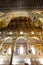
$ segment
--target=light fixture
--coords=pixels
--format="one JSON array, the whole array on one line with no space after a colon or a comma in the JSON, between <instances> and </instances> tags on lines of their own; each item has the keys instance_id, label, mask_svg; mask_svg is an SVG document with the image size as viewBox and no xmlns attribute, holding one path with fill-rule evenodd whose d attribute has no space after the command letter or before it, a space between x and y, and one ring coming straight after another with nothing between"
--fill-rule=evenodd
<instances>
[{"instance_id":1,"label":"light fixture","mask_svg":"<svg viewBox=\"0 0 43 65\"><path fill-rule=\"evenodd\" d=\"M32 31L31 34L34 34L34 31Z\"/></svg>"},{"instance_id":2,"label":"light fixture","mask_svg":"<svg viewBox=\"0 0 43 65\"><path fill-rule=\"evenodd\" d=\"M21 34L23 34L22 30L20 33Z\"/></svg>"},{"instance_id":3,"label":"light fixture","mask_svg":"<svg viewBox=\"0 0 43 65\"><path fill-rule=\"evenodd\" d=\"M10 36L12 33L13 32L9 32Z\"/></svg>"}]
</instances>

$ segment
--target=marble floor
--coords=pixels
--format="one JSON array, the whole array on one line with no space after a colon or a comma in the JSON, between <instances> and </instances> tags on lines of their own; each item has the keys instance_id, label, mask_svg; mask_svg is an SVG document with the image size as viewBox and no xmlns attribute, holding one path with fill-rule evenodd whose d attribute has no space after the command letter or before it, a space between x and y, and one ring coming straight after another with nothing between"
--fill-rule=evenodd
<instances>
[{"instance_id":1,"label":"marble floor","mask_svg":"<svg viewBox=\"0 0 43 65\"><path fill-rule=\"evenodd\" d=\"M11 55L9 54L10 55L4 54L5 55L0 55L0 65L39 65L43 65L43 57L38 56L40 57L36 56L38 57L34 56L29 55L31 56L27 55L13 55L12 59L12 63L11 60ZM10 64L10 63L11 63L12 64Z\"/></svg>"},{"instance_id":2,"label":"marble floor","mask_svg":"<svg viewBox=\"0 0 43 65\"><path fill-rule=\"evenodd\" d=\"M11 56L10 54L0 54L0 65L9 65L10 64Z\"/></svg>"},{"instance_id":3,"label":"marble floor","mask_svg":"<svg viewBox=\"0 0 43 65\"><path fill-rule=\"evenodd\" d=\"M17 55L14 56L13 54L12 65L43 65L43 58L39 57L32 56L26 55L24 55L20 56L22 55L16 56Z\"/></svg>"}]
</instances>

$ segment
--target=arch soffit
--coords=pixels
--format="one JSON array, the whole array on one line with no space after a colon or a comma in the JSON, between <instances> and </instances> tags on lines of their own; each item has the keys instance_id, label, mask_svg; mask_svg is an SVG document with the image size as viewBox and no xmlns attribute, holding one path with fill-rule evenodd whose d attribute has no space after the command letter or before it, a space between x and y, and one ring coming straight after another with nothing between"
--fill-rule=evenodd
<instances>
[{"instance_id":1,"label":"arch soffit","mask_svg":"<svg viewBox=\"0 0 43 65\"><path fill-rule=\"evenodd\" d=\"M25 37L21 36L17 38L15 42L16 43L21 39L23 39L27 44L27 39Z\"/></svg>"}]
</instances>

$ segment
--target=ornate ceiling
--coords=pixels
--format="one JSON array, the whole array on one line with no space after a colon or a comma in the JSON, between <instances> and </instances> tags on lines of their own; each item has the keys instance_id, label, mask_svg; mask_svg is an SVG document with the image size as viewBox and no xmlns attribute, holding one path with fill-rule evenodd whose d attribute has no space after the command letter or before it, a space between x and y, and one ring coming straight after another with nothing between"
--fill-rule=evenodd
<instances>
[{"instance_id":1,"label":"ornate ceiling","mask_svg":"<svg viewBox=\"0 0 43 65\"><path fill-rule=\"evenodd\" d=\"M22 28L20 29L28 28L26 29L31 28L33 29L36 28L40 29L38 28L43 29L43 15L41 15L41 11L10 11L12 12L8 12L6 13L0 12L1 13L0 16L0 28L4 28L5 27L9 28L13 29L11 28L17 29ZM2 15L1 16L1 14L2 14Z\"/></svg>"},{"instance_id":2,"label":"ornate ceiling","mask_svg":"<svg viewBox=\"0 0 43 65\"><path fill-rule=\"evenodd\" d=\"M15 38L19 37L19 36L30 37L30 38L35 36L35 37L39 37L41 41L43 42L43 0L0 0L0 29L1 31L0 31L0 37L4 39L5 36L7 37L8 36L14 37L14 40L15 40ZM23 34L20 34L20 32L23 32ZM30 41L32 41L32 39ZM34 41L35 44L35 41ZM39 30L41 30L39 31ZM10 30L9 29L10 29ZM9 31L8 30L9 30ZM13 31L12 31L13 30ZM37 30L37 31L36 31Z\"/></svg>"},{"instance_id":3,"label":"ornate ceiling","mask_svg":"<svg viewBox=\"0 0 43 65\"><path fill-rule=\"evenodd\" d=\"M24 27L28 28L27 27L29 28L30 27L31 28L32 27L32 28L35 28L36 27L36 28L38 27L40 28L43 29L43 11L37 11L37 10L42 10L43 9L43 0L4 0L4 1L3 0L0 0L0 28L9 27L9 26L11 27L11 26L14 26L15 29L15 26L16 26L16 29L18 25L18 28L19 28L19 25L21 28L24 28ZM26 20L26 25L24 25L25 24L25 22L22 23L20 23L20 21L25 21ZM14 22L11 22L11 21L14 21ZM19 20L18 18L20 18ZM17 21L15 21L17 19ZM31 20L30 22L29 20ZM15 22L17 22L15 23ZM13 25L13 24L15 24ZM16 25L17 24L17 26ZM23 24L21 25L21 24ZM10 26L10 25L12 25ZM24 25L24 27L23 26ZM19 21L19 22L18 21ZM28 22L27 21L28 21ZM20 23L20 24L19 24ZM15 25L15 26L14 26Z\"/></svg>"},{"instance_id":4,"label":"ornate ceiling","mask_svg":"<svg viewBox=\"0 0 43 65\"><path fill-rule=\"evenodd\" d=\"M34 9L42 9L43 7L43 0L0 0L0 11L5 11L9 10L7 11L12 10L21 10L24 9L22 10L27 9L25 10Z\"/></svg>"}]
</instances>

